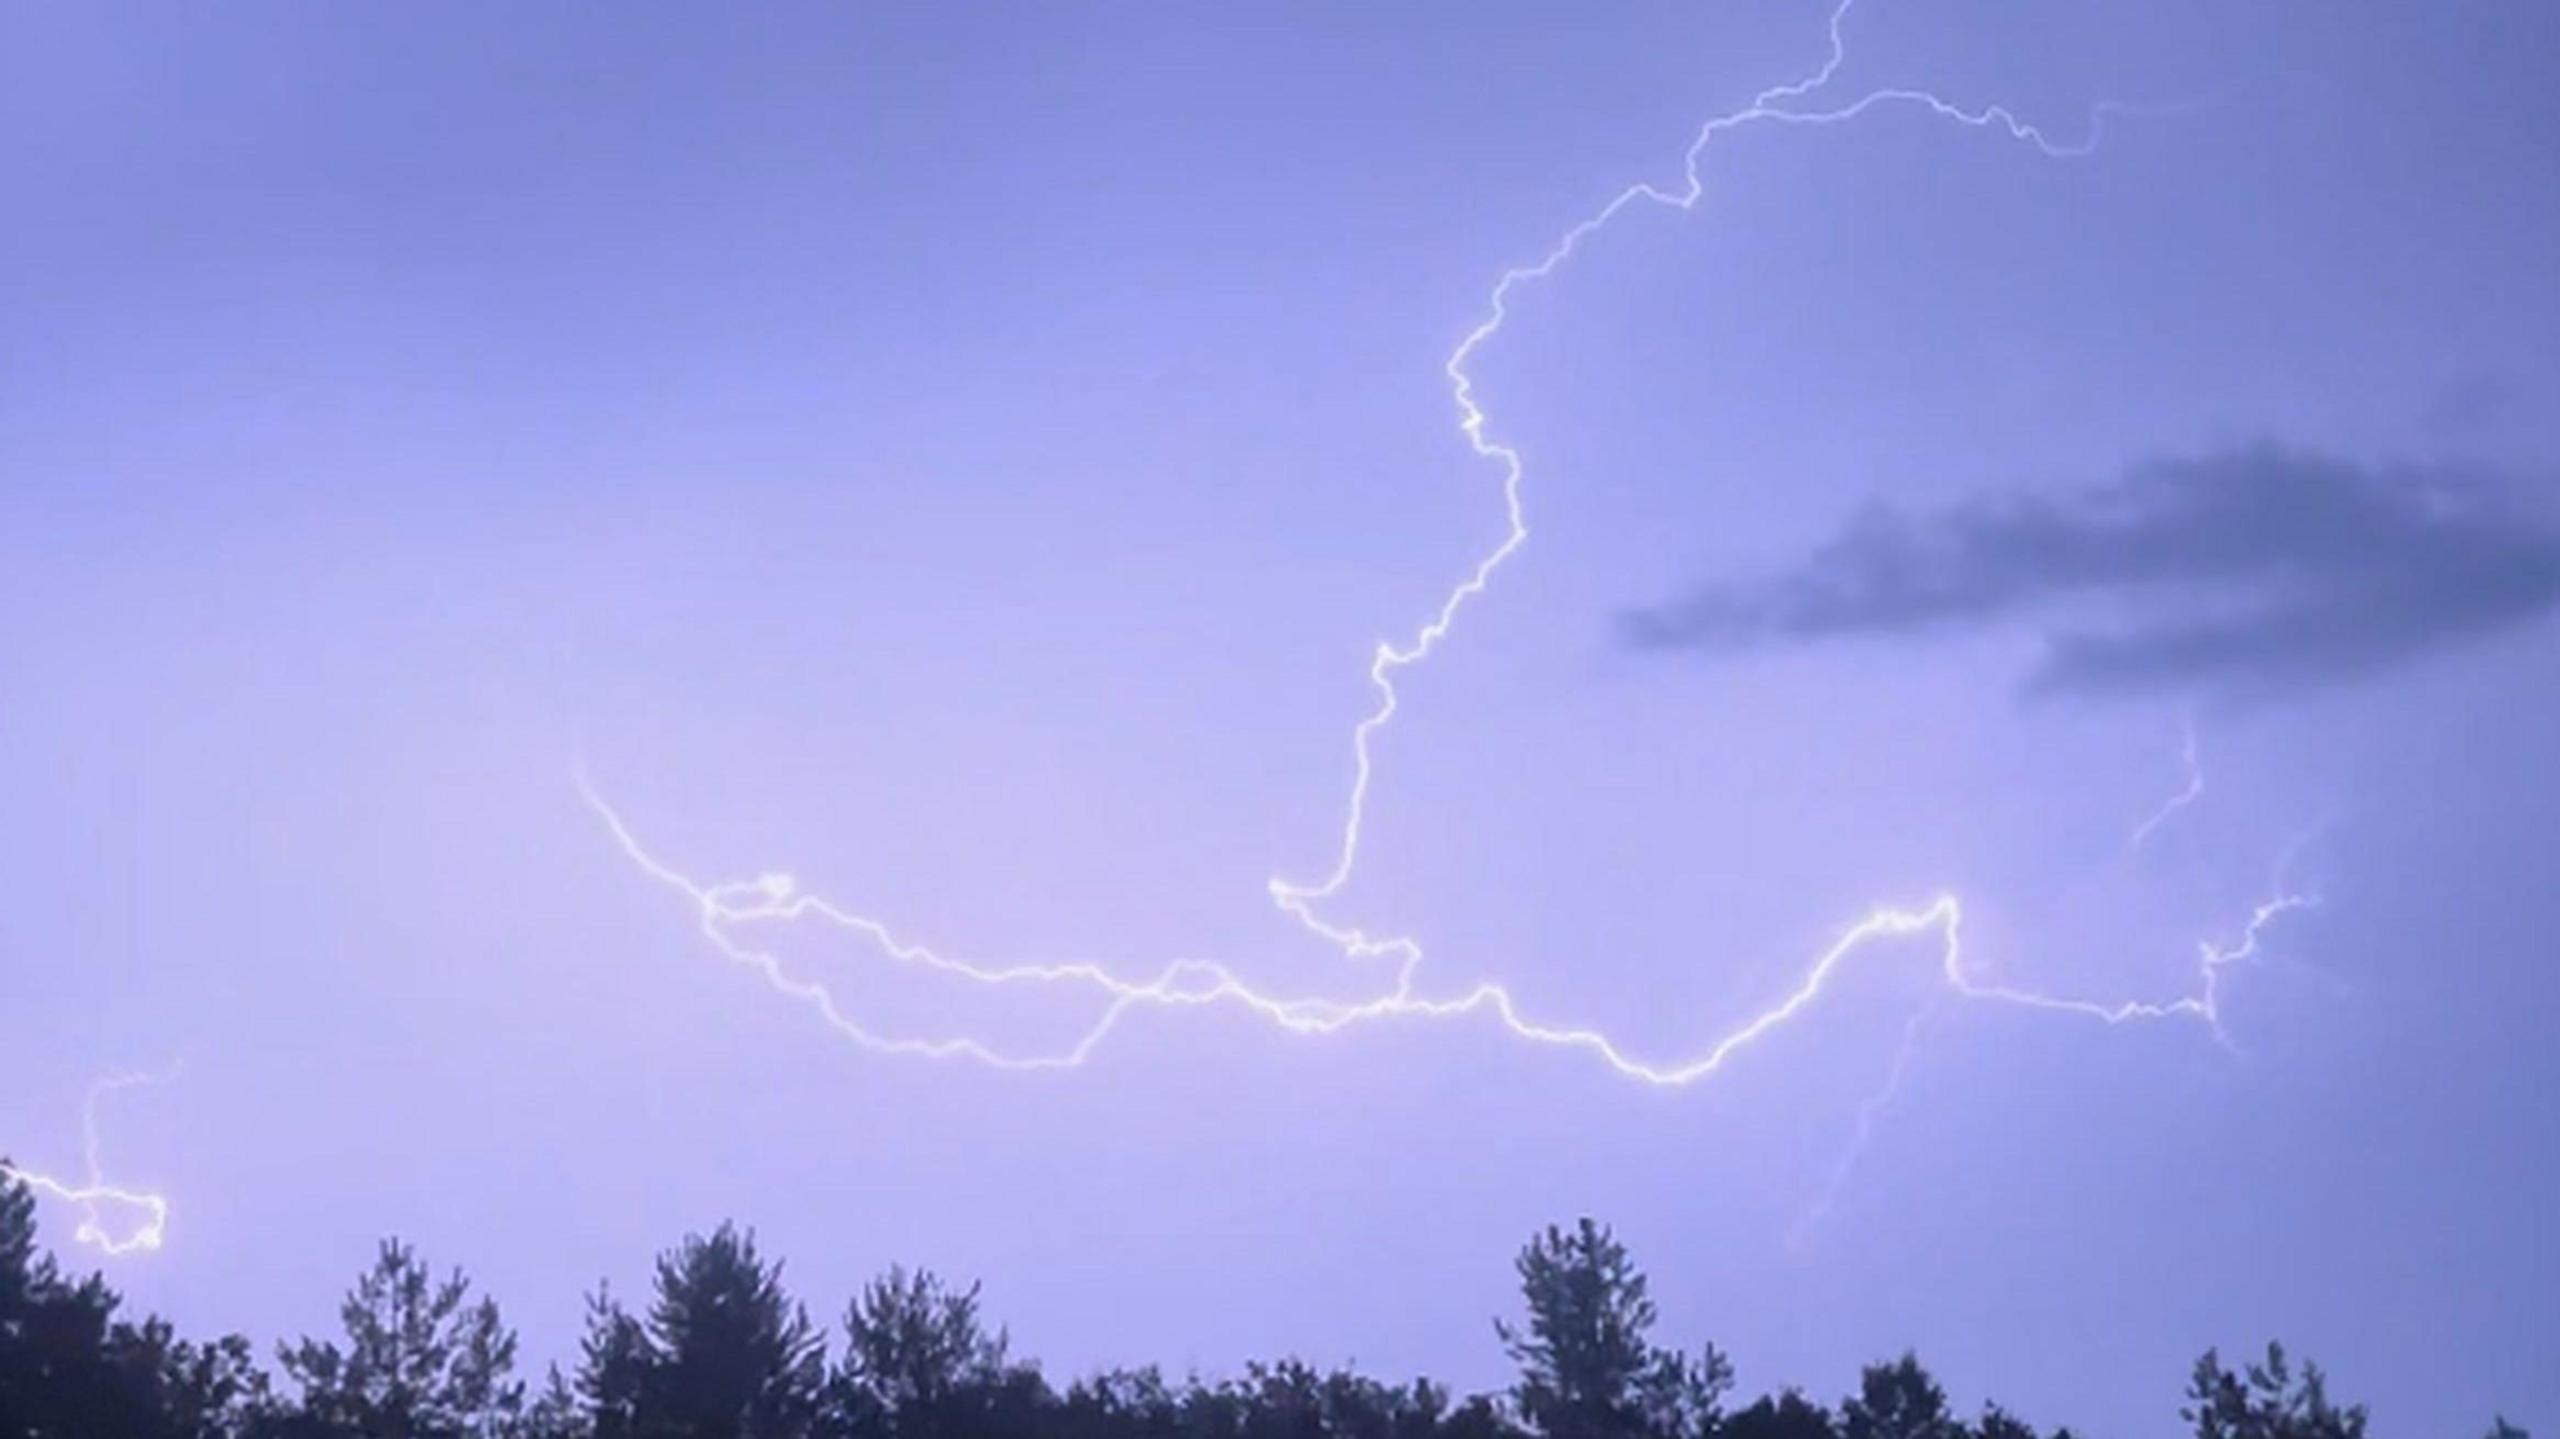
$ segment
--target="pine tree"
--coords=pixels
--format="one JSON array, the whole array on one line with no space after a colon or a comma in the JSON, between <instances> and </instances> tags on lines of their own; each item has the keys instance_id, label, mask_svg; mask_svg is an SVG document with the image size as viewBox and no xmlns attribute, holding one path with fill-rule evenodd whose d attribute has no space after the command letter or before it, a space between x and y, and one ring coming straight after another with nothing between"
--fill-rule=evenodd
<instances>
[{"instance_id":1,"label":"pine tree","mask_svg":"<svg viewBox=\"0 0 2560 1439\"><path fill-rule=\"evenodd\" d=\"M764 1262L751 1235L725 1223L709 1236L691 1235L656 1261L653 1302L645 1320L636 1320L602 1292L593 1300L577 1388L598 1439L800 1439L816 1431L823 1383L822 1340L801 1308L782 1290L780 1262Z\"/></svg>"},{"instance_id":2,"label":"pine tree","mask_svg":"<svg viewBox=\"0 0 2560 1439\"><path fill-rule=\"evenodd\" d=\"M2328 1396L2325 1376L2317 1364L2304 1364L2298 1378L2282 1345L2270 1342L2263 1360L2235 1372L2222 1367L2216 1351L2209 1350L2197 1360L2181 1415L2193 1425L2197 1439L2364 1439L2368 1417L2363 1405L2337 1406Z\"/></svg>"},{"instance_id":3,"label":"pine tree","mask_svg":"<svg viewBox=\"0 0 2560 1439\"><path fill-rule=\"evenodd\" d=\"M1531 1430L1550 1439L1675 1439L1712 1433L1722 1395L1730 1384L1730 1366L1710 1345L1697 1360L1650 1344L1648 1336L1657 1316L1646 1281L1610 1230L1585 1217L1570 1233L1552 1225L1523 1249L1515 1261L1530 1319L1525 1333L1497 1320L1497 1332L1521 1373L1513 1391L1514 1405Z\"/></svg>"},{"instance_id":4,"label":"pine tree","mask_svg":"<svg viewBox=\"0 0 2560 1439\"><path fill-rule=\"evenodd\" d=\"M1841 1405L1843 1439L1963 1439L1963 1426L1952 1415L1945 1394L1912 1353L1907 1352L1891 1363L1868 1365L1862 1373L1860 1390Z\"/></svg>"},{"instance_id":5,"label":"pine tree","mask_svg":"<svg viewBox=\"0 0 2560 1439\"><path fill-rule=\"evenodd\" d=\"M339 1308L345 1343L309 1338L278 1348L279 1363L300 1388L302 1415L329 1431L363 1435L367 1439L495 1439L508 1433L522 1409L524 1387L512 1377L517 1341L491 1299L471 1300L469 1282L458 1268L438 1281L410 1247L392 1238L382 1242L373 1266L360 1276Z\"/></svg>"}]
</instances>

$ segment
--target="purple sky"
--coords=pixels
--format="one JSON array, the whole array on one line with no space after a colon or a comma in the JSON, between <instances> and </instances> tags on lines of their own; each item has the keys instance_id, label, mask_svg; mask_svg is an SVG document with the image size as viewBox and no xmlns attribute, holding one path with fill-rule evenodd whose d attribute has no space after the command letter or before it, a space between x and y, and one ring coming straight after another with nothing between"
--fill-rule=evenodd
<instances>
[{"instance_id":1,"label":"purple sky","mask_svg":"<svg viewBox=\"0 0 2560 1439\"><path fill-rule=\"evenodd\" d=\"M472 1267L545 1359L571 1352L584 1289L723 1216L753 1223L822 1313L892 1260L967 1275L1052 1369L1298 1354L1493 1385L1512 1249L1533 1225L1587 1211L1614 1220L1656 1277L1670 1338L1726 1344L1748 1385L1843 1390L1860 1362L1915 1344L1958 1395L2104 1433L2166 1433L2192 1355L2283 1337L2399 1433L2560 1424L2560 1147L2552 1124L2560 673L2547 616L2560 415L2559 23L2543 6L1864 1L1831 97L1915 85L2078 136L2094 100L2182 100L2069 160L1904 110L1719 139L1694 213L1630 210L1517 303L1470 367L1494 436L1525 454L1531 538L1428 664L1401 672L1356 870L1326 917L1425 941L1428 995L1499 982L1532 1015L1676 1061L1768 1010L1871 907L1961 895L1976 984L2101 1001L2175 1001L2272 893L2318 893L2220 975L2219 1019L2117 1024L1952 993L1928 936L1879 943L1788 1023L1697 1084L1657 1090L1476 1015L1292 1035L1236 1007L1134 1011L1069 1074L866 1054L716 950L579 799L577 760L658 858L706 882L775 872L975 963L1090 962L1139 980L1195 956L1273 992L1367 998L1394 962L1347 960L1272 910L1268 878L1320 879L1333 855L1372 646L1406 638L1504 532L1498 469L1468 455L1441 368L1500 276L1637 180L1673 187L1697 124L1821 63L1819 7L1724 1L1569 17L1550 6L638 10L10 7L0 28L0 858L0 1145L31 1167L78 1170L82 1091L101 1075L185 1061L176 1081L113 1094L101 1119L109 1175L170 1195L169 1243L112 1278L189 1328L315 1329L383 1232ZM757 929L787 967L884 1029L1056 1048L1095 1017L1089 992L916 983L860 942L808 925ZM2129 834L2183 786L2190 725L2203 789L2136 848Z\"/></svg>"}]
</instances>

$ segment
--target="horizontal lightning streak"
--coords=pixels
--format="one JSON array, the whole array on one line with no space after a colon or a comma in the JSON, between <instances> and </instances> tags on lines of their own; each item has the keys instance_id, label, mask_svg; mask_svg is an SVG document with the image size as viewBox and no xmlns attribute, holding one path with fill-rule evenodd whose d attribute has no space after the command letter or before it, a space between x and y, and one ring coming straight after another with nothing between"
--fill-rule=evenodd
<instances>
[{"instance_id":1,"label":"horizontal lightning streak","mask_svg":"<svg viewBox=\"0 0 2560 1439\"><path fill-rule=\"evenodd\" d=\"M1291 1032L1319 1034L1382 1021L1489 1014L1510 1034L1525 1041L1587 1051L1623 1077L1674 1088L1702 1079L1818 1001L1836 973L1874 941L1925 934L1938 936L1938 977L1962 998L2089 1017L2110 1024L2185 1016L2219 1025L2218 971L2255 954L2261 930L2281 914L2314 902L2308 897L2286 893L2257 906L2240 942L2228 947L2200 945L2199 992L2170 1001L2103 1003L1984 983L1970 976L1960 942L1961 906L1949 895L1918 909L1879 908L1838 936L1786 996L1684 1060L1649 1060L1633 1055L1600 1030L1531 1020L1505 985L1487 982L1442 998L1416 995L1407 973L1391 991L1362 1000L1266 994L1215 961L1176 959L1147 981L1124 978L1099 965L1083 962L989 966L948 957L923 944L901 940L885 924L799 890L789 875L769 874L750 881L704 884L682 874L651 854L582 773L579 791L629 859L654 879L689 898L703 938L728 959L757 972L776 990L811 1007L841 1036L878 1053L937 1059L964 1059L1011 1071L1078 1067L1132 1009L1234 1005ZM1031 1055L1007 1054L966 1036L923 1039L883 1035L846 1014L827 985L790 974L777 954L739 938L738 928L813 919L860 936L895 963L984 986L1035 984L1082 986L1104 1001L1098 1015L1076 1041L1061 1050Z\"/></svg>"}]
</instances>

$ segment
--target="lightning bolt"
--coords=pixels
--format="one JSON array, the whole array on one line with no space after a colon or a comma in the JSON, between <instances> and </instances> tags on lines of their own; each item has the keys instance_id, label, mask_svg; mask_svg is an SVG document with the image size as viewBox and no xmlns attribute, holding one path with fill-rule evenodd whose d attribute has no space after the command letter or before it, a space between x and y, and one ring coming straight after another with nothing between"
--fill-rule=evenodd
<instances>
[{"instance_id":1,"label":"lightning bolt","mask_svg":"<svg viewBox=\"0 0 2560 1439\"><path fill-rule=\"evenodd\" d=\"M1428 620L1404 644L1380 643L1367 672L1377 703L1352 731L1353 778L1333 865L1312 885L1275 877L1268 882L1272 898L1285 913L1353 957L1390 953L1401 957L1408 973L1422 955L1410 937L1377 938L1321 919L1315 906L1341 892L1355 869L1375 767L1372 742L1399 711L1396 673L1425 661L1454 628L1459 616L1530 539L1524 500L1525 459L1515 447L1488 435L1490 417L1476 399L1470 362L1505 326L1515 290L1553 277L1589 238L1641 203L1688 214L1705 196L1700 164L1718 136L1753 125L1836 125L1886 106L1914 107L1969 128L1994 127L2051 158L2073 158L2095 150L2109 115L2135 112L2136 107L2108 101L2093 107L2087 132L2078 142L2060 143L2000 105L1967 110L1924 90L1876 89L1835 108L1798 111L1787 105L1827 86L1847 59L1842 27L1856 0L1843 0L1828 13L1826 58L1816 71L1801 79L1762 90L1745 107L1704 121L1682 155L1682 184L1670 190L1645 182L1630 185L1559 237L1539 261L1504 271L1491 290L1483 317L1443 361L1462 436L1475 456L1498 467L1506 520L1505 535L1448 594Z\"/></svg>"},{"instance_id":2,"label":"lightning bolt","mask_svg":"<svg viewBox=\"0 0 2560 1439\"><path fill-rule=\"evenodd\" d=\"M1855 1115L1853 1134L1833 1168L1821 1194L1791 1228L1786 1239L1789 1249L1800 1251L1806 1247L1814 1230L1827 1218L1848 1186L1873 1136L1878 1119L1897 1098L1932 1010L1925 1008L1914 1012L1907 1020L1886 1077L1879 1087L1862 1101Z\"/></svg>"},{"instance_id":3,"label":"lightning bolt","mask_svg":"<svg viewBox=\"0 0 2560 1439\"><path fill-rule=\"evenodd\" d=\"M2207 938L2197 941L2197 988L2193 994L2166 1003L2094 1005L1966 982L1958 972L1950 974L1950 986L1958 995L2081 1014L2112 1024L2134 1020L2184 1017L2203 1022L2226 1052L2239 1053L2222 1022L2220 985L2223 970L2257 957L2264 932L2283 915L2318 906L2318 894L2294 888L2288 877L2299 852L2320 835L2319 826L2298 835L2280 850L2269 884L2270 896L2255 903L2235 938L2226 943ZM1872 1138L1878 1118L1897 1099L1934 1006L1911 1014L1884 1079L1859 1105L1851 1136L1820 1195L1789 1231L1788 1246L1801 1251L1845 1191ZM2190 791L2201 792L2195 769L2193 730L2190 724L2185 752ZM2171 810L2187 801L2173 800Z\"/></svg>"},{"instance_id":4,"label":"lightning bolt","mask_svg":"<svg viewBox=\"0 0 2560 1439\"><path fill-rule=\"evenodd\" d=\"M1181 957L1140 978L1087 962L990 965L952 957L897 934L887 923L802 890L788 873L706 884L655 856L593 784L581 758L575 775L578 792L628 859L644 874L687 898L704 942L865 1050L893 1056L976 1063L1007 1071L1080 1067L1133 1011L1221 1006L1248 1012L1291 1034L1325 1034L1374 1024L1483 1018L1517 1041L1584 1053L1624 1078L1655 1086L1682 1087L1710 1077L1813 1005L1854 957L1924 938L1934 947L1936 974L1956 997L2116 1023L2184 1018L2220 1031L2219 974L2254 953L2263 928L2310 899L2285 892L2260 905L2236 943L2202 946L2196 990L2169 1000L2102 1002L2017 988L1981 977L1961 949L1961 905L1951 893L1914 907L1879 907L1840 932L1778 1001L1683 1055L1639 1056L1600 1030L1533 1018L1505 985L1491 982L1429 995L1417 983L1424 947L1410 935L1378 934L1325 915L1358 866L1376 765L1375 742L1399 712L1398 676L1428 659L1529 538L1522 453L1496 436L1475 391L1471 362L1501 333L1519 291L1557 275L1590 238L1638 206L1692 212L1705 194L1700 166L1718 138L1745 128L1840 125L1885 109L1907 109L1970 129L1989 130L2058 160L2094 150L2111 116L2149 112L2109 101L2093 107L2083 136L2060 141L1998 105L1970 109L1919 89L1879 88L1832 106L1813 103L1845 63L1843 25L1855 0L1843 0L1828 13L1826 58L1809 76L1762 90L1741 108L1703 122L1683 153L1679 185L1633 184L1566 231L1535 262L1502 272L1490 292L1484 313L1442 364L1463 438L1474 456L1496 468L1507 525L1501 541L1481 557L1406 640L1378 644L1367 671L1375 702L1350 730L1351 781L1330 865L1315 880L1269 879L1268 896L1285 916L1346 958L1394 960L1391 981L1359 998L1267 993L1213 960ZM1071 1043L1035 1052L1016 1052L961 1033L895 1035L857 1019L826 984L796 975L750 932L805 923L830 927L903 969L986 988L1064 988L1089 994L1093 1017Z\"/></svg>"},{"instance_id":5,"label":"lightning bolt","mask_svg":"<svg viewBox=\"0 0 2560 1439\"><path fill-rule=\"evenodd\" d=\"M1685 1059L1649 1060L1633 1055L1601 1031L1529 1019L1507 987L1490 981L1442 998L1416 994L1408 964L1391 990L1362 1001L1267 994L1211 960L1178 958L1148 980L1128 980L1097 964L1078 962L989 966L951 957L899 937L882 922L801 890L788 874L771 873L752 880L704 884L668 866L642 846L625 821L581 773L580 793L632 863L692 901L702 938L728 959L761 975L777 991L810 1007L841 1036L876 1053L934 1059L965 1059L1012 1071L1080 1066L1129 1011L1143 1007L1191 1008L1223 1004L1244 1008L1291 1032L1317 1034L1369 1023L1489 1014L1519 1040L1586 1051L1626 1078L1677 1088L1701 1080L1818 1001L1838 971L1874 941L1925 934L1936 936L1939 974L1948 989L1964 998L2089 1017L2109 1024L2187 1016L2219 1026L2218 971L2256 954L2260 932L2281 915L2317 902L2310 896L2284 892L2256 906L2240 941L2228 946L2201 943L2198 992L2167 1001L2100 1002L2011 987L1977 979L1960 943L1962 910L1956 896L1943 894L1919 909L1878 908L1834 938L1785 997ZM1072 1045L1042 1054L1009 1054L966 1036L925 1038L886 1036L846 1014L827 985L793 976L775 953L740 938L736 930L759 925L789 925L814 920L858 936L893 963L984 986L1065 985L1088 988L1104 1000L1099 1015ZM1416 945L1415 941L1365 941L1373 951Z\"/></svg>"},{"instance_id":6,"label":"lightning bolt","mask_svg":"<svg viewBox=\"0 0 2560 1439\"><path fill-rule=\"evenodd\" d=\"M2128 848L2139 851L2160 827L2181 811L2200 800L2205 790L2205 780L2200 764L2198 734L2191 713L2182 722L2180 761L2183 778L2181 786L2130 832Z\"/></svg>"},{"instance_id":7,"label":"lightning bolt","mask_svg":"<svg viewBox=\"0 0 2560 1439\"><path fill-rule=\"evenodd\" d=\"M170 1205L163 1195L121 1187L104 1179L99 1118L100 1102L109 1094L125 1089L162 1084L176 1077L176 1067L167 1071L122 1073L97 1080L86 1090L82 1110L83 1154L86 1180L76 1183L0 1160L0 1179L17 1181L37 1192L79 1207L83 1217L74 1234L75 1242L91 1246L112 1257L157 1250L165 1241ZM121 1232L110 1228L105 1215L108 1210L124 1210L130 1222Z\"/></svg>"}]
</instances>

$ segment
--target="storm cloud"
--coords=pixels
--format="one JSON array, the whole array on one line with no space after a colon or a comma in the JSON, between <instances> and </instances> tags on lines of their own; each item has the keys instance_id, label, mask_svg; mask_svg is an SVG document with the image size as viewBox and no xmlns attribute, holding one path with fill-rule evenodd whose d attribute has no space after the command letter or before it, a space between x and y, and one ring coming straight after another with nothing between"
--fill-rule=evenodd
<instances>
[{"instance_id":1,"label":"storm cloud","mask_svg":"<svg viewBox=\"0 0 2560 1439\"><path fill-rule=\"evenodd\" d=\"M2046 650L2026 682L2029 692L2128 692L2178 686L2252 690L2290 687L2365 675L2530 619L2560 603L2560 535L2538 498L2511 479L2453 468L2374 467L2262 444L2207 456L2146 463L2099 487L2063 494L2021 494L1917 514L1881 507L1865 512L1794 568L1753 582L1708 584L1679 599L1618 616L1622 638L1642 650L1726 653L1852 637L1893 637L2023 622L2042 626Z\"/></svg>"}]
</instances>

